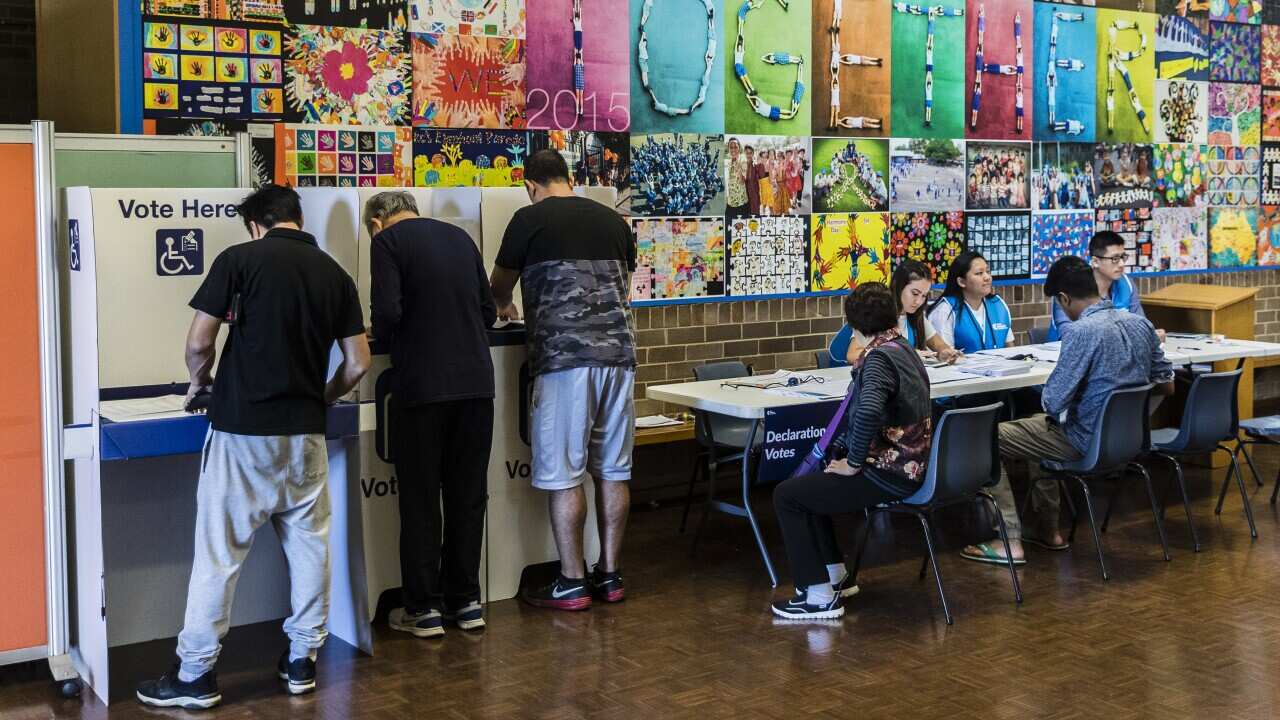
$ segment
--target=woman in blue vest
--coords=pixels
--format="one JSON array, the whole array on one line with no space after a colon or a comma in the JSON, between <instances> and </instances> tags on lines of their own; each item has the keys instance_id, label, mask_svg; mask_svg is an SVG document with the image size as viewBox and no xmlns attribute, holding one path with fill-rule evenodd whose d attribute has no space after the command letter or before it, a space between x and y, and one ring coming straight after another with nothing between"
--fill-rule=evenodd
<instances>
[{"instance_id":1,"label":"woman in blue vest","mask_svg":"<svg viewBox=\"0 0 1280 720\"><path fill-rule=\"evenodd\" d=\"M993 293L992 279L987 262L979 252L967 251L962 253L953 261L942 296L932 305L928 318L943 341L963 352L970 353L1014 345L1014 336L1010 310L1001 297Z\"/></svg>"},{"instance_id":2,"label":"woman in blue vest","mask_svg":"<svg viewBox=\"0 0 1280 720\"><path fill-rule=\"evenodd\" d=\"M961 355L938 334L925 313L925 307L930 293L932 276L925 264L912 260L906 260L899 264L891 277L890 290L895 300L898 314L898 332L910 346L921 352L930 351L942 362L954 362ZM861 352L861 348L853 338L852 330L847 323L833 339L829 348L833 367L849 364L851 357L857 357Z\"/></svg>"}]
</instances>

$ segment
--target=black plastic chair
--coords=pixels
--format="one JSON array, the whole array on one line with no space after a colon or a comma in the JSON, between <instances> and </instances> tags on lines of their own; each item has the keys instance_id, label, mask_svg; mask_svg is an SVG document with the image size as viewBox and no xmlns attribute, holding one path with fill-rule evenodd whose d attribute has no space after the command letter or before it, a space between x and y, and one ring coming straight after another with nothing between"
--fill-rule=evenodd
<instances>
[{"instance_id":1,"label":"black plastic chair","mask_svg":"<svg viewBox=\"0 0 1280 720\"><path fill-rule=\"evenodd\" d=\"M1148 401L1153 385L1145 385L1114 390L1107 398L1087 456L1077 461L1042 461L1039 466L1061 484L1064 495L1068 495L1065 479L1074 479L1081 487L1097 552L1103 579L1110 580L1108 572L1087 478L1101 478L1130 470L1136 471L1144 478L1165 560L1169 561L1170 557L1160 511L1154 493L1150 476L1137 459L1148 451L1150 444ZM1074 540L1079 513L1074 513L1069 540Z\"/></svg>"},{"instance_id":2,"label":"black plastic chair","mask_svg":"<svg viewBox=\"0 0 1280 720\"><path fill-rule=\"evenodd\" d=\"M1257 534L1250 502L1239 466L1237 453L1223 444L1237 438L1239 427L1237 393L1242 370L1196 375L1189 391L1180 427L1151 431L1151 456L1166 459L1173 465L1176 480L1181 491L1195 551L1199 552L1201 546L1193 522L1182 469L1177 457L1208 454L1220 449L1231 454L1231 463L1220 494L1217 510L1220 514L1229 481L1234 473L1241 494L1252 537L1256 538ZM1102 527L1105 532L1107 523L1105 519Z\"/></svg>"},{"instance_id":3,"label":"black plastic chair","mask_svg":"<svg viewBox=\"0 0 1280 720\"><path fill-rule=\"evenodd\" d=\"M762 535L749 502L750 457L758 452L763 444L763 433L758 432L758 421L698 410L694 410L695 422L695 437L700 449L690 480L680 531L685 532L695 486L700 472L705 472L707 483L707 496L691 548L691 554L695 553L711 509L747 519L751 526L771 580L776 587L776 573L764 543ZM716 500L715 496L718 468L724 463L743 462L743 498L741 506ZM750 376L750 369L741 361L724 361L693 367L695 381L729 380Z\"/></svg>"},{"instance_id":4,"label":"black plastic chair","mask_svg":"<svg viewBox=\"0 0 1280 720\"><path fill-rule=\"evenodd\" d=\"M1280 446L1280 416L1258 417L1239 421L1239 428L1245 433L1246 437L1238 441L1238 450L1245 458L1253 474L1257 486L1262 487L1263 483L1247 449L1247 445L1267 445ZM1270 500L1270 504L1275 505L1277 501L1277 496L1280 492L1280 470L1278 470L1276 480Z\"/></svg>"},{"instance_id":5,"label":"black plastic chair","mask_svg":"<svg viewBox=\"0 0 1280 720\"><path fill-rule=\"evenodd\" d=\"M868 510L852 571L852 578L855 582L867 542L872 514L883 512L909 514L918 518L922 526L928 552L919 574L922 580L928 567L932 563L946 622L949 626L954 623L946 599L933 542L932 518L938 508L972 502L987 506L998 520L1000 536L1004 546L1016 602L1021 604L1022 596L1004 522L994 498L985 489L999 481L1000 469L996 426L1001 403L986 406L946 411L934 433L926 478L920 490L900 502L887 504ZM989 448L989 452L977 452L981 448Z\"/></svg>"},{"instance_id":6,"label":"black plastic chair","mask_svg":"<svg viewBox=\"0 0 1280 720\"><path fill-rule=\"evenodd\" d=\"M1042 327L1034 326L1028 329L1029 343L1035 345L1047 343L1050 327L1046 326Z\"/></svg>"},{"instance_id":7,"label":"black plastic chair","mask_svg":"<svg viewBox=\"0 0 1280 720\"><path fill-rule=\"evenodd\" d=\"M832 360L830 352L828 349L814 351L816 369L827 369L832 367Z\"/></svg>"}]
</instances>

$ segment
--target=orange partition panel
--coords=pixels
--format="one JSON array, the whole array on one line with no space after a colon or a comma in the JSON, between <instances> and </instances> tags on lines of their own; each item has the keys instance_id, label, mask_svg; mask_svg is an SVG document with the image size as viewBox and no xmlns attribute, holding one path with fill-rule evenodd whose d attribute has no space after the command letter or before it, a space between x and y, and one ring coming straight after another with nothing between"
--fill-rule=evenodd
<instances>
[{"instance_id":1,"label":"orange partition panel","mask_svg":"<svg viewBox=\"0 0 1280 720\"><path fill-rule=\"evenodd\" d=\"M0 144L0 171L8 180L0 184L0 252L6 270L0 276L0 305L6 314L6 342L0 361L0 549L0 652L43 645L46 638L40 361L33 148L28 144Z\"/></svg>"}]
</instances>

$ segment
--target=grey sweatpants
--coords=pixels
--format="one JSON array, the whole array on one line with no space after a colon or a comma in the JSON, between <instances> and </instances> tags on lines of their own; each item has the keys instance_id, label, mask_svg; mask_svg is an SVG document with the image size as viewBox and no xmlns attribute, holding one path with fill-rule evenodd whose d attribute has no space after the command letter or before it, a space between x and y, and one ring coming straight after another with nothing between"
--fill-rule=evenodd
<instances>
[{"instance_id":1,"label":"grey sweatpants","mask_svg":"<svg viewBox=\"0 0 1280 720\"><path fill-rule=\"evenodd\" d=\"M329 600L330 561L329 548L330 511L327 450L324 435L246 436L210 430L205 442L198 489L193 568L189 584L184 627L179 636L177 650L183 675L200 676L214 667L228 626L237 578L257 530L270 520L274 525L287 560L290 578L292 615L283 624L293 658L311 655L325 642Z\"/></svg>"}]
</instances>

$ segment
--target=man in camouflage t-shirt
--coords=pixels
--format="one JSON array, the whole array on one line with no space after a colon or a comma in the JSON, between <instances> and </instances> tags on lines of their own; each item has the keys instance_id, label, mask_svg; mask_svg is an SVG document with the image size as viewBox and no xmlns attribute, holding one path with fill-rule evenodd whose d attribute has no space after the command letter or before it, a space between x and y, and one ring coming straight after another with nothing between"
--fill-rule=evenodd
<instances>
[{"instance_id":1,"label":"man in camouflage t-shirt","mask_svg":"<svg viewBox=\"0 0 1280 720\"><path fill-rule=\"evenodd\" d=\"M619 567L619 554L629 508L635 414L633 396L635 366L634 335L628 301L629 275L635 269L636 245L628 224L610 207L574 195L565 159L555 150L542 150L529 157L524 166L525 186L533 205L519 210L508 225L496 260L492 283L500 317L519 318L511 298L517 279L522 285L529 365L534 379L531 431L533 486L548 491L551 520L561 563L560 575L549 585L524 590L522 598L536 606L568 610L588 609L594 597L606 602L619 602L625 593ZM595 478L599 508L601 559L588 578L584 578L583 537L587 507L583 483L589 475Z\"/></svg>"}]
</instances>

